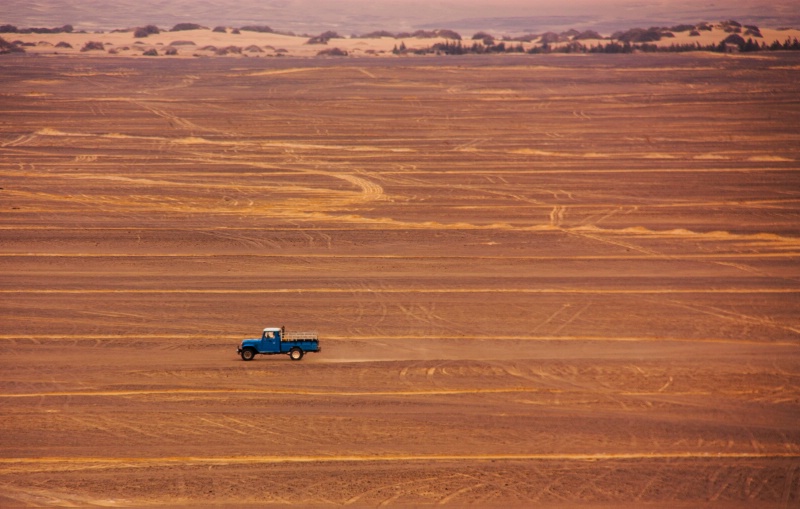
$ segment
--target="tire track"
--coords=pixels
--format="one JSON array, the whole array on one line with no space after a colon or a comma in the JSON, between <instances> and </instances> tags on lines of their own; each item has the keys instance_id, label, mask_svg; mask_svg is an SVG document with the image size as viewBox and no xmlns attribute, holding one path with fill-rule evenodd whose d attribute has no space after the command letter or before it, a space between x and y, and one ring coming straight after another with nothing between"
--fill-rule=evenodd
<instances>
[{"instance_id":1,"label":"tire track","mask_svg":"<svg viewBox=\"0 0 800 509\"><path fill-rule=\"evenodd\" d=\"M547 325L554 319L559 315L566 310L571 307L571 304L567 303L562 305L562 307L557 310L544 320L531 329L531 332L537 332L543 327Z\"/></svg>"},{"instance_id":2,"label":"tire track","mask_svg":"<svg viewBox=\"0 0 800 509\"><path fill-rule=\"evenodd\" d=\"M13 486L8 484L0 485L3 496L19 502L20 506L15 505L10 507L130 507L135 505L132 501L121 499L95 498L76 494L74 492L68 493L59 492L49 489Z\"/></svg>"},{"instance_id":3,"label":"tire track","mask_svg":"<svg viewBox=\"0 0 800 509\"><path fill-rule=\"evenodd\" d=\"M314 455L280 456L175 456L153 457L68 457L0 458L0 472L5 473L91 469L95 470L105 468L111 469L182 466L192 465L196 466L303 463L387 463L410 462L456 462L529 461L561 461L584 462L658 460L733 460L737 459L764 460L785 459L800 460L800 453L776 452L747 452L677 451L673 452L582 453L557 453L457 454Z\"/></svg>"},{"instance_id":4,"label":"tire track","mask_svg":"<svg viewBox=\"0 0 800 509\"><path fill-rule=\"evenodd\" d=\"M552 332L555 334L557 334L563 329L569 325L584 313L588 308L592 306L593 302L589 302L579 309L574 313L565 321Z\"/></svg>"},{"instance_id":5,"label":"tire track","mask_svg":"<svg viewBox=\"0 0 800 509\"><path fill-rule=\"evenodd\" d=\"M24 253L0 253L0 258L184 258L273 258L354 259L441 260L470 260L551 261L656 260L654 259L700 261L720 259L767 259L800 258L800 252L742 253L639 255L520 256L516 255L504 256L419 255L324 254L314 253L291 254L265 253L230 254L226 253L150 253L146 254L132 253L83 253L28 252ZM0 231L23 231L40 229L32 228L0 227ZM166 231L170 229L146 228L132 228L123 229L129 231ZM226 228L225 231L250 231L252 228ZM217 235L214 229L206 231L198 229L197 233L206 233L210 235ZM234 238L220 231L219 236L225 238ZM318 233L318 228L308 230ZM81 230L93 230L91 227ZM100 230L114 230L101 228ZM335 229L326 229L327 232ZM341 228L348 231L352 229Z\"/></svg>"},{"instance_id":6,"label":"tire track","mask_svg":"<svg viewBox=\"0 0 800 509\"><path fill-rule=\"evenodd\" d=\"M593 295L658 295L681 294L800 294L800 288L730 288L726 289L714 288L679 289L596 289L574 288L523 288L519 289L507 288L384 288L374 289L314 288L229 289L20 289L8 289L0 289L0 294L38 295L47 294L209 294L303 294L307 293L326 294L348 293L387 294L570 294Z\"/></svg>"},{"instance_id":7,"label":"tire track","mask_svg":"<svg viewBox=\"0 0 800 509\"><path fill-rule=\"evenodd\" d=\"M701 305L697 304L691 305L675 300L668 300L673 304L679 307L730 321L747 325L758 325L771 328L775 328L791 332L800 334L800 328L791 327L791 326L776 322L772 319L756 317L733 311L726 310L721 308L709 305Z\"/></svg>"},{"instance_id":8,"label":"tire track","mask_svg":"<svg viewBox=\"0 0 800 509\"><path fill-rule=\"evenodd\" d=\"M25 145L37 137L38 133L30 133L28 134L22 135L13 140L0 144L0 147L15 147Z\"/></svg>"},{"instance_id":9,"label":"tire track","mask_svg":"<svg viewBox=\"0 0 800 509\"><path fill-rule=\"evenodd\" d=\"M477 483L457 490L446 496L440 499L437 503L439 505L445 505L463 494L473 490L479 489L485 486L485 483Z\"/></svg>"},{"instance_id":10,"label":"tire track","mask_svg":"<svg viewBox=\"0 0 800 509\"><path fill-rule=\"evenodd\" d=\"M216 132L224 134L233 134L228 132L217 129L202 127L186 119L184 119L144 101L139 101L131 99L129 102L149 111L159 117L165 119L174 129L176 126L187 130L194 131Z\"/></svg>"},{"instance_id":11,"label":"tire track","mask_svg":"<svg viewBox=\"0 0 800 509\"><path fill-rule=\"evenodd\" d=\"M800 343L788 341L762 341L732 338L706 338L597 336L551 335L525 336L521 335L511 336L493 335L491 341L500 341L560 342L569 341L602 342L649 342L712 343L769 346L784 346L799 347ZM22 335L6 334L0 336L0 341L16 342L21 340L30 341L40 345L42 341L94 341L98 347L101 341L130 343L131 340L159 340L163 339L174 340L186 340L186 335L140 334L118 335L68 335L58 334L36 335ZM480 337L437 335L424 335L414 334L413 336L347 335L326 335L324 339L328 341L393 341L414 342L430 340L458 340L468 342L473 341L484 342L487 338ZM241 336L221 335L217 337L219 342L241 341ZM164 348L164 344L152 343L155 348ZM343 362L336 360L331 360L326 362Z\"/></svg>"},{"instance_id":12,"label":"tire track","mask_svg":"<svg viewBox=\"0 0 800 509\"><path fill-rule=\"evenodd\" d=\"M390 391L332 391L316 390L256 389L153 389L131 390L86 391L57 391L32 393L0 394L0 399L40 398L45 397L122 397L164 395L205 395L209 394L268 395L282 396L287 395L358 397L371 396L375 397L390 396L442 396L472 394L537 393L548 393L563 392L559 390L525 387L511 387L507 388L475 389L449 389ZM429 368L426 372L429 379L436 368Z\"/></svg>"},{"instance_id":13,"label":"tire track","mask_svg":"<svg viewBox=\"0 0 800 509\"><path fill-rule=\"evenodd\" d=\"M554 227L560 227L564 219L566 212L566 206L559 205L555 205L551 212L549 216L550 220L550 225Z\"/></svg>"},{"instance_id":14,"label":"tire track","mask_svg":"<svg viewBox=\"0 0 800 509\"><path fill-rule=\"evenodd\" d=\"M415 479L411 481L405 481L387 484L383 484L377 487L368 489L344 501L342 505L346 506L351 505L372 494L383 491L395 490L402 489L407 486L412 485L419 485L423 483L429 483L443 480L441 476L435 476L421 479ZM404 494L401 490L400 495Z\"/></svg>"},{"instance_id":15,"label":"tire track","mask_svg":"<svg viewBox=\"0 0 800 509\"><path fill-rule=\"evenodd\" d=\"M617 396L630 397L661 397L665 394L659 391L616 391L608 390L600 391L555 375L540 373L542 380L550 380L549 387L504 387L496 388L438 389L380 391L337 391L285 389L238 389L234 388L220 389L150 389L128 390L86 391L57 391L30 393L0 394L0 399L15 399L57 397L126 397L168 395L210 395L214 394L237 395L267 395L280 396L291 395L337 397L348 397L441 396L536 393L541 394L564 394L572 392L603 394L617 401ZM684 396L709 396L713 394L737 395L750 395L751 391L720 391L716 392L697 390L685 392L669 392L669 398ZM427 382L434 383L434 376L437 370L442 368L448 362L442 362L436 366L424 369ZM400 373L401 377L405 377L407 373ZM522 378L533 380L527 376Z\"/></svg>"}]
</instances>

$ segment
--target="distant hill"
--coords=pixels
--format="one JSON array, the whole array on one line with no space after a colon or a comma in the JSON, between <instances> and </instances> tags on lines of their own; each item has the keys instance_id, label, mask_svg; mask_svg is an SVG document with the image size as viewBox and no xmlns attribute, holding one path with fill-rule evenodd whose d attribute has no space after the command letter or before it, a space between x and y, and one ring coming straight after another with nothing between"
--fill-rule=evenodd
<instances>
[{"instance_id":1,"label":"distant hill","mask_svg":"<svg viewBox=\"0 0 800 509\"><path fill-rule=\"evenodd\" d=\"M770 28L790 26L800 27L800 11L795 0L756 0L748 2L698 2L694 0L673 0L667 3L649 0L571 0L567 2L560 0L460 0L453 2L422 0L238 0L234 2L212 2L205 0L115 0L112 7L104 0L5 0L0 15L0 23L27 27L74 25L76 30L101 30L148 25L169 26L187 22L210 26L268 25L280 31L302 34L316 34L331 30L347 35L378 30L405 31L444 28L470 34L484 29L499 35L517 35L525 33L561 32L570 29L608 33L633 27L668 26L684 23L731 19Z\"/></svg>"},{"instance_id":2,"label":"distant hill","mask_svg":"<svg viewBox=\"0 0 800 509\"><path fill-rule=\"evenodd\" d=\"M731 20L711 23L705 22L646 28L632 28L604 34L595 31L570 29L560 32L529 33L517 36L501 36L484 31L463 35L451 29L418 30L411 32L374 31L360 35L344 36L331 30L315 35L300 35L277 31L266 25L231 27L219 25L213 28L186 22L169 27L150 25L107 31L75 30L72 25L50 28L0 25L0 53L22 52L43 55L87 54L96 56L239 57L319 57L504 54L678 52L701 51L716 53L786 51L800 51L800 30L764 28Z\"/></svg>"}]
</instances>

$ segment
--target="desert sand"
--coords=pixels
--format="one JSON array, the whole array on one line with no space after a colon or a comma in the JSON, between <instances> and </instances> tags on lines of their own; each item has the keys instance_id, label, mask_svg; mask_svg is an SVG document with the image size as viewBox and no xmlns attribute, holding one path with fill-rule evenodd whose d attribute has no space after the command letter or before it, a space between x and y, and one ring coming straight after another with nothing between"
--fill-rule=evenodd
<instances>
[{"instance_id":1,"label":"desert sand","mask_svg":"<svg viewBox=\"0 0 800 509\"><path fill-rule=\"evenodd\" d=\"M800 503L800 136L800 58L791 52L753 57L722 55L539 56L402 59L191 59L3 57L0 127L0 295L0 507L388 506L575 507L797 507ZM242 362L235 345L266 327L319 331L323 351L295 363L280 355Z\"/></svg>"},{"instance_id":2,"label":"desert sand","mask_svg":"<svg viewBox=\"0 0 800 509\"><path fill-rule=\"evenodd\" d=\"M97 32L75 31L71 33L40 34L34 33L12 33L0 34L9 42L17 42L29 55L55 56L74 55L143 57L145 52L155 52L160 56L175 58L227 57L232 58L315 57L326 51L336 49L346 53L350 57L390 57L397 48L404 47L409 51L404 56L412 56L414 51L430 48L436 44L455 43L455 40L439 37L354 37L344 33L323 43L309 44L311 36L236 30L228 26L223 33L208 28L173 31L163 27L159 33L136 38L134 30ZM731 34L722 23L708 24L709 30L702 30L692 35L691 31L670 32L670 36L649 44L662 47L699 44L703 46L718 44ZM743 39L752 39L760 45L800 38L800 30L792 28L765 28L760 29L761 38L743 33ZM540 35L529 41L507 41L510 47L520 47L526 51L542 46L542 39ZM601 34L603 39L575 39L586 47L601 46L609 43L609 34ZM472 33L462 33L462 44L469 46L476 42ZM551 44L553 48L568 45L571 39L564 35L562 40ZM99 43L99 49L83 50L91 42ZM500 43L503 34L492 34Z\"/></svg>"}]
</instances>

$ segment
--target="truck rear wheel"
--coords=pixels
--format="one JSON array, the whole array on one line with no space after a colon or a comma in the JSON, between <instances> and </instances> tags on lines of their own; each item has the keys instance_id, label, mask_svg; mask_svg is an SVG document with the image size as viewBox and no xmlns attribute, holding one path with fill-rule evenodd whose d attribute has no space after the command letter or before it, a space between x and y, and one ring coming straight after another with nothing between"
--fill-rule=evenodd
<instances>
[{"instance_id":1,"label":"truck rear wheel","mask_svg":"<svg viewBox=\"0 0 800 509\"><path fill-rule=\"evenodd\" d=\"M249 361L253 359L254 358L256 354L255 350L254 350L250 348L247 348L241 351L241 358L245 361Z\"/></svg>"},{"instance_id":2,"label":"truck rear wheel","mask_svg":"<svg viewBox=\"0 0 800 509\"><path fill-rule=\"evenodd\" d=\"M303 350L295 347L290 350L289 355L292 360L297 361L301 360L304 354Z\"/></svg>"}]
</instances>

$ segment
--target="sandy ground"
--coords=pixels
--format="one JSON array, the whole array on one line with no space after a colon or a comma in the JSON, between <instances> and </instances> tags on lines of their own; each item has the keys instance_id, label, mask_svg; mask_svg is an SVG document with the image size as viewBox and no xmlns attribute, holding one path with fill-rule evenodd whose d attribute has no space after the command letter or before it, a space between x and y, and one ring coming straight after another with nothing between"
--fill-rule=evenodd
<instances>
[{"instance_id":1,"label":"sandy ground","mask_svg":"<svg viewBox=\"0 0 800 509\"><path fill-rule=\"evenodd\" d=\"M133 31L92 33L24 34L9 33L0 35L9 42L18 41L25 44L24 49L28 54L49 56L78 55L139 57L149 50L154 50L163 57L169 48L176 52L168 58L188 58L224 56L230 58L315 57L322 51L336 48L347 52L350 57L380 57L391 56L394 49L404 45L409 51L428 48L438 43L456 42L439 37L431 38L396 38L392 37L370 38L352 37L348 34L340 34L340 38L331 39L325 44L308 44L309 36L290 35L247 31L234 32L229 27L226 32L215 32L211 29L202 29L172 32L168 30L142 38L136 38ZM721 24L713 24L710 30L699 31L699 35L692 36L690 31L675 32L673 37L665 37L653 44L664 47L672 45L718 44L731 34ZM745 39L751 38L760 44L764 42L768 45L775 41L783 43L788 39L800 38L800 30L792 28L779 29L761 28L761 38L742 34ZM529 42L506 42L512 46L521 45L526 51L541 46L541 39L535 39ZM609 39L583 39L579 42L588 47L609 44ZM103 50L81 51L88 42L97 42L103 45ZM474 43L472 34L463 33L462 45L470 46ZM500 42L504 34L493 34ZM568 44L566 40L552 46L562 46ZM224 51L225 48L238 48L234 51ZM600 34L607 37L612 34Z\"/></svg>"},{"instance_id":2,"label":"sandy ground","mask_svg":"<svg viewBox=\"0 0 800 509\"><path fill-rule=\"evenodd\" d=\"M751 58L714 55L400 59L305 60L4 58L0 100L0 295L0 507L95 506L359 506L796 507L800 504L800 120L798 55ZM239 360L235 344L268 326L318 330L324 350L294 363L284 356Z\"/></svg>"},{"instance_id":3,"label":"sandy ground","mask_svg":"<svg viewBox=\"0 0 800 509\"><path fill-rule=\"evenodd\" d=\"M41 34L2 34L7 41L19 41L30 44L24 47L26 53L37 55L64 55L123 56L130 57L141 56L145 51L154 50L163 56L167 48L173 48L178 52L169 58L222 56L218 50L233 47L239 51L225 52L224 56L233 58L254 57L313 57L323 50L338 48L353 56L382 56L391 55L393 49L404 43L410 48L426 48L438 42L446 42L445 38L420 38L396 39L391 37L373 38L352 38L345 36L331 40L326 44L307 44L311 36L302 36L244 31L233 33L229 28L227 32L213 32L210 28L176 32L166 31L143 38L136 38L132 31L126 32ZM90 41L102 42L105 49L82 52L82 48ZM71 47L57 47L62 42Z\"/></svg>"}]
</instances>

